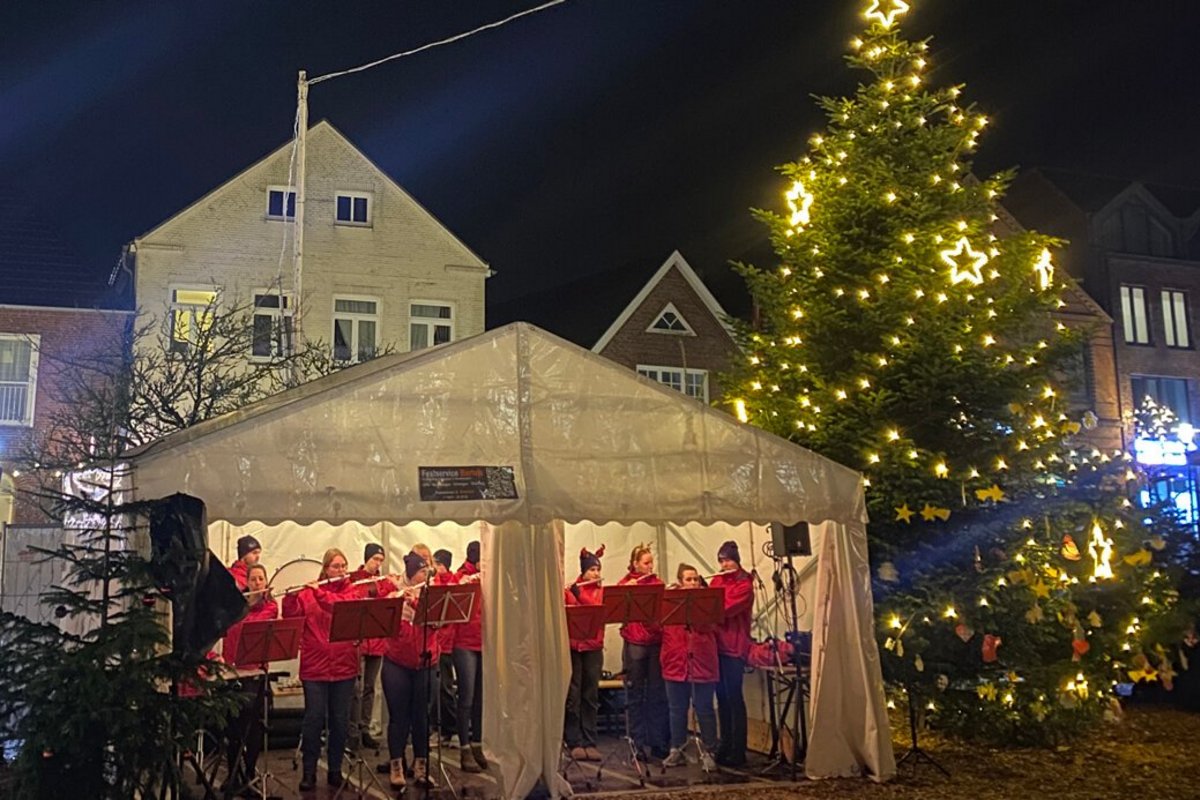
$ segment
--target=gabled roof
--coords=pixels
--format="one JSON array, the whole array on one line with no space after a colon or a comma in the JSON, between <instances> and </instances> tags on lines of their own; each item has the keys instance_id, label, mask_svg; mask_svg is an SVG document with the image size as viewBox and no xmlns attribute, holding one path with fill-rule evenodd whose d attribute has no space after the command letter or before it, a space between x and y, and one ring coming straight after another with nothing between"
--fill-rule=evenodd
<instances>
[{"instance_id":1,"label":"gabled roof","mask_svg":"<svg viewBox=\"0 0 1200 800\"><path fill-rule=\"evenodd\" d=\"M655 288L672 269L678 270L689 286L697 295L704 305L723 327L732 334L725 317L729 316L703 282L679 252L675 250L618 315L591 348L595 352L601 352Z\"/></svg>"},{"instance_id":2,"label":"gabled roof","mask_svg":"<svg viewBox=\"0 0 1200 800\"><path fill-rule=\"evenodd\" d=\"M160 497L182 490L206 501L210 519L235 523L425 521L549 523L553 520L607 522L783 522L835 520L849 525L866 519L859 473L667 388L607 359L527 324L517 323L442 346L374 359L174 434L129 453L141 498ZM508 467L514 490L457 498L430 497L421 487L419 467Z\"/></svg>"},{"instance_id":3,"label":"gabled roof","mask_svg":"<svg viewBox=\"0 0 1200 800\"><path fill-rule=\"evenodd\" d=\"M495 327L517 321L527 321L583 347L591 348L629 306L631 297L646 283L649 271L644 260L638 260L618 267L588 274L563 283L542 287L508 300L497 302L489 297L487 305L488 327ZM702 272L689 267L694 275L708 290L719 308L725 309L732 316L748 316L751 302L743 280L723 263Z\"/></svg>"},{"instance_id":4,"label":"gabled roof","mask_svg":"<svg viewBox=\"0 0 1200 800\"><path fill-rule=\"evenodd\" d=\"M309 137L326 134L334 136L382 178L386 184L397 192L440 229L482 268L488 264L456 236L435 216L422 205L389 175L379 167L327 120L323 119L310 127L308 133ZM219 195L251 171L280 156L291 153L294 141L288 141L275 150L247 167L233 177L137 238L138 242L153 236Z\"/></svg>"},{"instance_id":5,"label":"gabled roof","mask_svg":"<svg viewBox=\"0 0 1200 800\"><path fill-rule=\"evenodd\" d=\"M1102 210L1133 186L1140 186L1163 207L1166 212L1178 218L1188 218L1200 209L1200 189L1143 182L1122 178L1075 172L1050 168L1036 168L1033 172L1039 174L1056 188L1080 210L1091 215Z\"/></svg>"}]
</instances>

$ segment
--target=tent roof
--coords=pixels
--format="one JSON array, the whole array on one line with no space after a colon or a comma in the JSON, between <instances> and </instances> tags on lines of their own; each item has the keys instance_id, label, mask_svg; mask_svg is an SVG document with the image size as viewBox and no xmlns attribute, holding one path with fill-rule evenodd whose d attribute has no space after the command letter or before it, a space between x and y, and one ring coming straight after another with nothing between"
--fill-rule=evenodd
<instances>
[{"instance_id":1,"label":"tent roof","mask_svg":"<svg viewBox=\"0 0 1200 800\"><path fill-rule=\"evenodd\" d=\"M607 522L850 522L866 520L859 473L728 416L527 323L516 323L434 349L377 358L164 438L130 452L138 495L151 498L183 490L206 501L209 518L233 523L425 521L546 523L552 520ZM517 499L421 500L417 467L511 467Z\"/></svg>"}]
</instances>

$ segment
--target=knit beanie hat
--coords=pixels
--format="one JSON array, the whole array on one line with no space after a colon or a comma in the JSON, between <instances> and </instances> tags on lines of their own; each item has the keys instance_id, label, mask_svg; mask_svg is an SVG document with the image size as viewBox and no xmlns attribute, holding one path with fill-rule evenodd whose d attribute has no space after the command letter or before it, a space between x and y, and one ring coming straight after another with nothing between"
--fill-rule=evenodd
<instances>
[{"instance_id":1,"label":"knit beanie hat","mask_svg":"<svg viewBox=\"0 0 1200 800\"><path fill-rule=\"evenodd\" d=\"M369 543L365 546L363 560L364 564L376 555L384 555L385 551L383 547L376 543Z\"/></svg>"},{"instance_id":2,"label":"knit beanie hat","mask_svg":"<svg viewBox=\"0 0 1200 800\"><path fill-rule=\"evenodd\" d=\"M466 561L477 566L480 558L480 541L473 541L468 544L466 551Z\"/></svg>"},{"instance_id":3,"label":"knit beanie hat","mask_svg":"<svg viewBox=\"0 0 1200 800\"><path fill-rule=\"evenodd\" d=\"M418 554L411 552L404 556L403 560L405 565L406 578L412 579L423 568L427 566L424 558Z\"/></svg>"},{"instance_id":4,"label":"knit beanie hat","mask_svg":"<svg viewBox=\"0 0 1200 800\"><path fill-rule=\"evenodd\" d=\"M727 559L736 562L740 567L741 563L739 549L735 540L728 540L721 545L718 552L718 559L721 560Z\"/></svg>"},{"instance_id":5,"label":"knit beanie hat","mask_svg":"<svg viewBox=\"0 0 1200 800\"><path fill-rule=\"evenodd\" d=\"M440 564L449 571L452 561L452 556L451 552L445 549L439 549L433 553L433 559L436 563Z\"/></svg>"},{"instance_id":6,"label":"knit beanie hat","mask_svg":"<svg viewBox=\"0 0 1200 800\"><path fill-rule=\"evenodd\" d=\"M605 548L603 544L593 553L589 552L586 548L582 548L580 552L580 574L582 575L588 571L591 567L601 567L601 562L600 560L604 553Z\"/></svg>"},{"instance_id":7,"label":"knit beanie hat","mask_svg":"<svg viewBox=\"0 0 1200 800\"><path fill-rule=\"evenodd\" d=\"M241 536L237 541L237 550L238 558L242 559L248 554L255 550L260 550L261 546L257 539L250 535Z\"/></svg>"}]
</instances>

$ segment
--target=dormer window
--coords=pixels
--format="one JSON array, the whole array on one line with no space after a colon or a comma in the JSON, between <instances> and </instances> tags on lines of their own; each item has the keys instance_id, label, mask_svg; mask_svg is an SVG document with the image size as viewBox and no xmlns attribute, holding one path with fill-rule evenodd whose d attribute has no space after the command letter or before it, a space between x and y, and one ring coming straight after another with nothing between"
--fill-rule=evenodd
<instances>
[{"instance_id":1,"label":"dormer window","mask_svg":"<svg viewBox=\"0 0 1200 800\"><path fill-rule=\"evenodd\" d=\"M685 335L695 335L691 327L672 303L668 303L659 313L648 328L646 332Z\"/></svg>"}]
</instances>

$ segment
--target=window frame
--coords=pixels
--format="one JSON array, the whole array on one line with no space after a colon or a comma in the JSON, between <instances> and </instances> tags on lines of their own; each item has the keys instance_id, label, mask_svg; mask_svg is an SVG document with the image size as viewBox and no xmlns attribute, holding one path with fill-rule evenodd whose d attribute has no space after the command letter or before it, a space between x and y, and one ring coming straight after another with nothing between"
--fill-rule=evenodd
<instances>
[{"instance_id":1,"label":"window frame","mask_svg":"<svg viewBox=\"0 0 1200 800\"><path fill-rule=\"evenodd\" d=\"M1163 320L1165 346L1172 349L1193 349L1192 340L1190 333L1190 305L1187 291L1182 289L1162 288L1160 292ZM1177 313L1176 305L1181 306L1182 319ZM1183 338L1183 344L1179 343L1179 338Z\"/></svg>"},{"instance_id":2,"label":"window frame","mask_svg":"<svg viewBox=\"0 0 1200 800\"><path fill-rule=\"evenodd\" d=\"M289 357L295 353L295 309L294 292L274 289L264 287L251 290L251 338L249 360L256 362L269 362L274 359ZM275 352L274 329L271 334L272 353L265 355L255 354L254 347L256 342L253 326L258 316L271 317L273 326L276 321L291 320L285 331L286 342L283 347L283 352ZM281 306L276 308L258 306L257 301L260 296L277 296L281 298Z\"/></svg>"},{"instance_id":3,"label":"window frame","mask_svg":"<svg viewBox=\"0 0 1200 800\"><path fill-rule=\"evenodd\" d=\"M168 353L186 355L188 351L184 346L191 347L194 343L193 339L183 340L176 337L177 314L181 308L203 309L212 308L214 320L221 300L221 287L212 285L182 284L170 284L168 288L168 311L169 315L168 344ZM197 292L210 293L214 296L210 302L202 305L197 303L181 303L176 298L178 292ZM195 326L196 317L194 311L189 326Z\"/></svg>"},{"instance_id":4,"label":"window frame","mask_svg":"<svg viewBox=\"0 0 1200 800\"><path fill-rule=\"evenodd\" d=\"M429 328L429 344L419 349L426 349L455 341L456 331L457 310L454 302L445 300L411 299L409 303L409 323L408 336L409 352L416 351L413 345L412 326L422 324ZM418 317L413 314L413 307L422 305L448 308L450 312L450 318L432 317ZM434 329L439 325L448 325L450 329L450 338L445 342L437 343Z\"/></svg>"},{"instance_id":5,"label":"window frame","mask_svg":"<svg viewBox=\"0 0 1200 800\"><path fill-rule=\"evenodd\" d=\"M25 384L27 388L24 409L21 420L6 419L0 418L0 428L33 427L36 408L37 382L39 356L41 339L40 334L0 332L0 340L10 340L22 342L28 344L30 348L29 366ZM5 381L5 385L11 384L16 385L16 381Z\"/></svg>"},{"instance_id":6,"label":"window frame","mask_svg":"<svg viewBox=\"0 0 1200 800\"><path fill-rule=\"evenodd\" d=\"M706 404L710 401L710 391L709 370L662 365L644 364L640 363L635 366L635 370L639 375L654 381L660 385L679 392L684 396ZM700 377L704 396L700 397L688 393L688 377ZM670 373L679 375L679 389L673 384L662 380L663 373ZM653 371L654 375L646 374Z\"/></svg>"},{"instance_id":7,"label":"window frame","mask_svg":"<svg viewBox=\"0 0 1200 800\"><path fill-rule=\"evenodd\" d=\"M331 343L333 359L339 363L356 364L370 360L359 358L361 347L359 339L359 322L369 320L375 322L375 340L373 344L371 358L379 352L382 331L383 307L381 298L377 296L338 293L333 295L331 302ZM353 320L351 348L352 357L344 361L337 359L336 345L337 322L339 318ZM376 306L373 315L359 312L339 312L336 307L339 300L354 302L370 302Z\"/></svg>"},{"instance_id":8,"label":"window frame","mask_svg":"<svg viewBox=\"0 0 1200 800\"><path fill-rule=\"evenodd\" d=\"M1146 301L1146 286L1134 284L1119 284L1119 298L1121 309L1123 340L1125 344L1140 346L1153 346L1154 342L1151 333L1149 314L1149 307ZM1145 339L1141 340L1137 338L1138 330L1136 315L1130 313L1135 306L1134 297L1134 291L1140 293L1141 320Z\"/></svg>"},{"instance_id":9,"label":"window frame","mask_svg":"<svg viewBox=\"0 0 1200 800\"><path fill-rule=\"evenodd\" d=\"M1185 377L1147 374L1132 374L1129 378L1130 393L1134 410L1139 409L1143 401L1148 395L1160 407L1169 408L1180 422L1191 422L1192 418L1191 410L1192 392L1189 379ZM1181 410L1177 408L1163 395L1168 395L1164 382L1178 385L1182 390L1182 396L1183 406ZM1143 382L1154 381L1156 391L1152 394L1147 386L1140 394L1137 390L1137 385L1139 381Z\"/></svg>"},{"instance_id":10,"label":"window frame","mask_svg":"<svg viewBox=\"0 0 1200 800\"><path fill-rule=\"evenodd\" d=\"M373 219L374 193L352 190L336 190L334 205L334 224L340 226L368 228L373 226ZM362 199L366 201L366 221L358 221L354 219L354 203L355 199ZM338 207L339 201L343 197L350 198L350 203L351 220L343 220L338 215L339 211Z\"/></svg>"},{"instance_id":11,"label":"window frame","mask_svg":"<svg viewBox=\"0 0 1200 800\"><path fill-rule=\"evenodd\" d=\"M267 185L265 195L264 219L271 221L294 222L297 198L297 190L295 186L275 185ZM274 191L283 193L282 215L275 215L271 213L271 195ZM289 194L291 197L292 215L287 215Z\"/></svg>"},{"instance_id":12,"label":"window frame","mask_svg":"<svg viewBox=\"0 0 1200 800\"><path fill-rule=\"evenodd\" d=\"M695 336L697 335L684 316L678 311L673 302L668 302L652 319L649 325L646 329L647 333L681 336ZM655 327L657 322L668 313L673 314L683 326L683 330L678 330L666 329Z\"/></svg>"}]
</instances>

